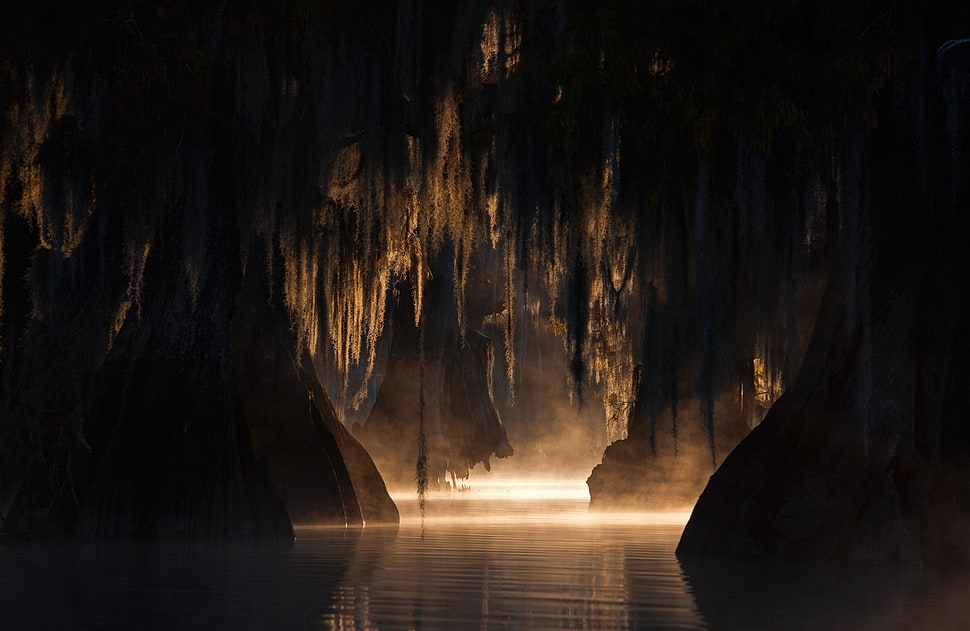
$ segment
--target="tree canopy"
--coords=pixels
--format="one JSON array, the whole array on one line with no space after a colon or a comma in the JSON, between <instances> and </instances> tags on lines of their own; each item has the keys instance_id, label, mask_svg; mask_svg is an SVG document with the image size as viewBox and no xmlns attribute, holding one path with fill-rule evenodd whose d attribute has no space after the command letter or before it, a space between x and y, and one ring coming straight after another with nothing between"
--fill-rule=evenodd
<instances>
[{"instance_id":1,"label":"tree canopy","mask_svg":"<svg viewBox=\"0 0 970 631\"><path fill-rule=\"evenodd\" d=\"M23 469L84 443L101 371L125 329L138 330L150 310L168 310L157 344L125 342L129 353L232 353L231 335L199 343L233 317L255 265L266 267L266 295L281 298L293 333L292 358L308 358L342 385L329 397L349 402L367 395L351 391L351 371L372 375L390 293L400 280L411 284L417 323L427 317L422 298L436 258L447 254L460 328L479 328L485 316L502 313L504 364L511 384L524 366L515 338L524 318L541 320L562 333L577 394L592 387L607 401L641 400L630 423L645 425L686 397L698 398L713 450L715 400L724 392L753 391L756 365L774 381L787 381L797 370L825 275L856 276L870 231L858 188L867 133L919 112L923 77L932 70L935 51L966 18L957 2L796 2L567 2L495 0L463 3L381 2L102 0L63 10L51 2L8 1L0 27L0 284L4 468ZM468 306L467 283L495 269L500 277L493 302ZM614 436L626 434L627 419L614 417Z\"/></svg>"}]
</instances>

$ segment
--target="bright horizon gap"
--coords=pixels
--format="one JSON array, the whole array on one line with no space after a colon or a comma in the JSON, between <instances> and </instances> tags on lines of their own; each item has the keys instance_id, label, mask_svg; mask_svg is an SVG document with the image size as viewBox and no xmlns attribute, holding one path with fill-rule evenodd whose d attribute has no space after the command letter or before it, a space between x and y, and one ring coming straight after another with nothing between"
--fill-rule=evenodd
<instances>
[{"instance_id":1,"label":"bright horizon gap","mask_svg":"<svg viewBox=\"0 0 970 631\"><path fill-rule=\"evenodd\" d=\"M430 491L426 494L426 498L443 498L480 497L484 495L520 499L590 499L585 477L561 476L552 476L532 477L528 475L508 473L487 474L459 481L460 487L456 489L446 489ZM405 501L418 498L416 488L400 487L388 490L395 503L399 500Z\"/></svg>"},{"instance_id":2,"label":"bright horizon gap","mask_svg":"<svg viewBox=\"0 0 970 631\"><path fill-rule=\"evenodd\" d=\"M458 490L437 490L426 493L424 515L418 508L418 496L415 489L396 489L390 493L401 514L400 525L406 528L433 523L441 526L467 525L470 518L476 521L476 526L493 526L524 522L543 522L573 525L685 525L691 514L692 506L671 509L635 510L599 509L589 507L590 495L584 479L571 476L556 476L534 477L502 473L497 475L468 480L468 487ZM487 503L487 510L483 512L480 507ZM468 508L456 510L460 505Z\"/></svg>"}]
</instances>

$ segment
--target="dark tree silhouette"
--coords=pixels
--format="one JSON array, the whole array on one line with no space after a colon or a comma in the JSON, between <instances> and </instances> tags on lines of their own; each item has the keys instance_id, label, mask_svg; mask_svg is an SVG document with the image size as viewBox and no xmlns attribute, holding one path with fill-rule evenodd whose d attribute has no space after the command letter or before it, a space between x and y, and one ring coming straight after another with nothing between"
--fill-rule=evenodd
<instances>
[{"instance_id":1,"label":"dark tree silhouette","mask_svg":"<svg viewBox=\"0 0 970 631\"><path fill-rule=\"evenodd\" d=\"M408 284L419 326L447 322L448 352L464 358L488 316L511 392L530 366L520 352L523 323L537 320L561 336L576 400L601 399L614 445L590 484L595 500L617 489L608 479L633 479L645 498L657 480L721 463L684 534L682 555L741 552L892 558L966 556L964 460L970 441L958 405L966 384L964 257L966 49L967 12L957 2L562 2L502 0L462 3L210 2L104 0L60 13L48 2L8 2L0 28L0 265L3 271L0 498L7 531L67 530L98 535L217 536L286 533L285 516L353 522L395 516L370 460L340 423L344 403L366 399L383 363L381 340L393 286ZM459 381L440 378L465 360L434 359L430 401L461 400ZM496 416L490 441L457 457L470 465L504 448ZM492 304L466 298L493 260ZM481 403L485 375L477 375L463 398ZM725 454L774 402L764 420L726 460Z\"/></svg>"}]
</instances>

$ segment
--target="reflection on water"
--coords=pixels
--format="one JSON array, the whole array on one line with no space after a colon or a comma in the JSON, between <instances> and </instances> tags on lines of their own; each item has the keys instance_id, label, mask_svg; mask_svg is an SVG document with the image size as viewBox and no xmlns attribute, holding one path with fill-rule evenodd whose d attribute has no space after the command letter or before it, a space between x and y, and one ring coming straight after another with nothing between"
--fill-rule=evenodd
<instances>
[{"instance_id":1,"label":"reflection on water","mask_svg":"<svg viewBox=\"0 0 970 631\"><path fill-rule=\"evenodd\" d=\"M582 486L547 485L539 497L514 485L499 485L459 493L432 495L422 518L412 497L396 498L403 514L400 528L302 529L293 546L239 544L212 546L137 543L94 545L0 543L0 629L458 629L845 628L953 627L967 620L970 582L966 573L946 576L919 570L900 573L866 572L844 568L812 573L747 564L703 564L684 572L672 553L687 514L661 515L627 514L590 515Z\"/></svg>"},{"instance_id":2,"label":"reflection on water","mask_svg":"<svg viewBox=\"0 0 970 631\"><path fill-rule=\"evenodd\" d=\"M722 561L685 564L687 582L706 621L711 629L786 629L797 630L880 629L970 629L970 573L921 569L915 566L890 568L832 564L809 567L771 562Z\"/></svg>"}]
</instances>

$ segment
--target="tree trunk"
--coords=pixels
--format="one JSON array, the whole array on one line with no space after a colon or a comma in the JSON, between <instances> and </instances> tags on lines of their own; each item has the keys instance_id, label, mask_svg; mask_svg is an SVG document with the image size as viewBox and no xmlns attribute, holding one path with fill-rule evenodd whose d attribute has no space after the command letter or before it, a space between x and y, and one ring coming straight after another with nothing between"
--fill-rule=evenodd
<instances>
[{"instance_id":1,"label":"tree trunk","mask_svg":"<svg viewBox=\"0 0 970 631\"><path fill-rule=\"evenodd\" d=\"M756 429L732 452L712 478L697 503L678 547L679 556L739 555L821 559L844 558L878 562L925 560L935 562L970 562L970 430L964 413L970 355L970 336L961 324L970 314L970 298L963 277L967 268L966 225L960 218L966 208L968 189L961 174L967 172L966 97L967 74L938 59L929 59L910 103L882 103L880 127L843 144L840 209L843 226L839 251L804 363L797 377Z\"/></svg>"},{"instance_id":2,"label":"tree trunk","mask_svg":"<svg viewBox=\"0 0 970 631\"><path fill-rule=\"evenodd\" d=\"M418 475L419 441L424 440L426 444L428 482L434 487L443 484L449 475L455 480L467 478L471 468L481 463L488 469L491 457L507 457L513 453L491 395L491 341L475 330L467 329L464 340L460 340L453 293L448 287L450 274L442 271L427 283L423 321L420 327L414 325L414 305L409 286L401 284L393 319L393 337L386 371L374 405L366 422L355 429L355 433L370 452L389 484L412 489Z\"/></svg>"},{"instance_id":3,"label":"tree trunk","mask_svg":"<svg viewBox=\"0 0 970 631\"><path fill-rule=\"evenodd\" d=\"M239 300L240 312L237 316L235 345L237 382L256 456L264 460L275 487L289 510L290 518L295 525L330 523L340 525L398 523L398 513L372 460L337 418L329 398L313 370L309 352L294 358L296 343L278 290L270 292L260 272L267 265L255 251L251 256L251 271ZM276 297L269 302L263 297L268 294Z\"/></svg>"}]
</instances>

